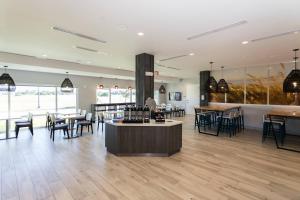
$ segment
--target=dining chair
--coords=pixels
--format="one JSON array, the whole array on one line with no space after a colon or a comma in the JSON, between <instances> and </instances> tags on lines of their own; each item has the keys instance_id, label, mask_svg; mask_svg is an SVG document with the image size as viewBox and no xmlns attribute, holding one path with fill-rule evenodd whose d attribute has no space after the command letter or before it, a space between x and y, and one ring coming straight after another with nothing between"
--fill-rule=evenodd
<instances>
[{"instance_id":1,"label":"dining chair","mask_svg":"<svg viewBox=\"0 0 300 200\"><path fill-rule=\"evenodd\" d=\"M83 127L87 127L88 128L88 132L89 132L89 128L91 127L92 135L93 133L93 129L92 122L93 124L92 119L92 113L88 113L86 116L86 119L78 122L77 125L76 133L78 133L78 130L80 126L81 128L81 137L83 132Z\"/></svg>"},{"instance_id":2,"label":"dining chair","mask_svg":"<svg viewBox=\"0 0 300 200\"><path fill-rule=\"evenodd\" d=\"M49 112L47 112L46 115L46 127L49 131L51 127L51 116ZM56 117L55 119L55 123L60 124L61 123L65 123L65 119Z\"/></svg>"},{"instance_id":3,"label":"dining chair","mask_svg":"<svg viewBox=\"0 0 300 200\"><path fill-rule=\"evenodd\" d=\"M262 142L264 142L267 137L271 137L275 136L273 134L279 135L278 136L279 138L282 145L283 145L286 133L285 120L284 118L280 117L272 117L272 119L271 121L268 115L263 115L263 127ZM272 131L272 125L274 129L274 134Z\"/></svg>"},{"instance_id":4,"label":"dining chair","mask_svg":"<svg viewBox=\"0 0 300 200\"><path fill-rule=\"evenodd\" d=\"M32 136L33 136L33 118L32 120L33 116L32 113L28 113L27 119L25 120L20 120L15 122L15 126L16 138L18 138L19 130L21 128L25 128L25 127L29 128L30 131Z\"/></svg>"},{"instance_id":5,"label":"dining chair","mask_svg":"<svg viewBox=\"0 0 300 200\"><path fill-rule=\"evenodd\" d=\"M97 130L99 130L99 126L101 122L102 128L102 133L103 131L104 117L104 116L103 112L99 114L98 117L97 121L98 123Z\"/></svg>"},{"instance_id":6,"label":"dining chair","mask_svg":"<svg viewBox=\"0 0 300 200\"><path fill-rule=\"evenodd\" d=\"M55 135L55 131L59 130L63 130L64 134L64 136L67 132L67 137L70 138L69 136L68 125L67 123L58 123L56 120L55 114L51 114L50 117L51 122L49 123L51 123L50 128L50 139L52 136L52 140L54 141Z\"/></svg>"}]
</instances>

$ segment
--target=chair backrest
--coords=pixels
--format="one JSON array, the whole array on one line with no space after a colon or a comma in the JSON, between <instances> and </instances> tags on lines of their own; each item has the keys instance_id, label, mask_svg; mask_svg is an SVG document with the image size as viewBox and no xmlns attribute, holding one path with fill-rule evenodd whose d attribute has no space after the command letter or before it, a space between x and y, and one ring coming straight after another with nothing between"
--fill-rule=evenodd
<instances>
[{"instance_id":1,"label":"chair backrest","mask_svg":"<svg viewBox=\"0 0 300 200\"><path fill-rule=\"evenodd\" d=\"M235 118L239 117L240 114L239 113L241 112L237 111L236 112L235 111L233 115Z\"/></svg>"},{"instance_id":2,"label":"chair backrest","mask_svg":"<svg viewBox=\"0 0 300 200\"><path fill-rule=\"evenodd\" d=\"M195 112L195 114L201 113L201 109L199 108L194 108Z\"/></svg>"},{"instance_id":3,"label":"chair backrest","mask_svg":"<svg viewBox=\"0 0 300 200\"><path fill-rule=\"evenodd\" d=\"M229 112L229 118L233 118L235 114L235 112Z\"/></svg>"},{"instance_id":4,"label":"chair backrest","mask_svg":"<svg viewBox=\"0 0 300 200\"><path fill-rule=\"evenodd\" d=\"M86 110L81 110L81 114L80 112L81 115L86 115L87 110L86 112Z\"/></svg>"},{"instance_id":5,"label":"chair backrest","mask_svg":"<svg viewBox=\"0 0 300 200\"><path fill-rule=\"evenodd\" d=\"M91 121L92 117L92 113L87 113L86 118L87 121Z\"/></svg>"},{"instance_id":6,"label":"chair backrest","mask_svg":"<svg viewBox=\"0 0 300 200\"><path fill-rule=\"evenodd\" d=\"M56 121L55 118L56 120L55 114L52 113L50 116L50 122L54 125Z\"/></svg>"},{"instance_id":7,"label":"chair backrest","mask_svg":"<svg viewBox=\"0 0 300 200\"><path fill-rule=\"evenodd\" d=\"M33 114L29 112L28 115L28 121L31 122L33 117Z\"/></svg>"}]
</instances>

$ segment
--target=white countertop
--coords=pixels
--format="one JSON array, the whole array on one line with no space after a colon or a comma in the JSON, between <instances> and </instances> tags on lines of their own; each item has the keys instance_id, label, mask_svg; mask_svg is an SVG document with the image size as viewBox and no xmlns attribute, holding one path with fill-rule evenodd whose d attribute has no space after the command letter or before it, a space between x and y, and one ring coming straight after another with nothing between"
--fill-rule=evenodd
<instances>
[{"instance_id":1,"label":"white countertop","mask_svg":"<svg viewBox=\"0 0 300 200\"><path fill-rule=\"evenodd\" d=\"M168 119L166 119L165 122L161 123L156 123L155 120L150 120L150 123L130 123L114 122L110 120L106 121L105 122L105 123L110 124L116 126L130 126L134 127L147 126L160 127L164 127L168 126L167 127L181 124L184 122L175 120Z\"/></svg>"}]
</instances>

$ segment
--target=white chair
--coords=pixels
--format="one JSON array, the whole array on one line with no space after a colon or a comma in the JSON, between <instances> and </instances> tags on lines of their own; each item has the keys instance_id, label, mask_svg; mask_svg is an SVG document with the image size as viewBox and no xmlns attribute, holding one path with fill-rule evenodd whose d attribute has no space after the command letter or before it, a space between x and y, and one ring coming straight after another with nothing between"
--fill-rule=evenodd
<instances>
[{"instance_id":1,"label":"white chair","mask_svg":"<svg viewBox=\"0 0 300 200\"><path fill-rule=\"evenodd\" d=\"M92 135L93 133L92 118L92 113L87 113L86 115L86 119L78 122L77 125L76 134L78 131L79 127L81 127L81 135L82 137L83 127L87 127L88 129L88 133L91 126Z\"/></svg>"}]
</instances>

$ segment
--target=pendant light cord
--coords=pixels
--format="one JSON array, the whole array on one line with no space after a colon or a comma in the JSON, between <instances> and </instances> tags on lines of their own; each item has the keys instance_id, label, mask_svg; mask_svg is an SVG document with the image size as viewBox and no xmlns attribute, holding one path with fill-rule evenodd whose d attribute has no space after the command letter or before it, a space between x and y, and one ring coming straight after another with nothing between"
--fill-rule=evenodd
<instances>
[{"instance_id":1,"label":"pendant light cord","mask_svg":"<svg viewBox=\"0 0 300 200\"><path fill-rule=\"evenodd\" d=\"M211 71L212 73L212 66L214 62L210 62L211 68L210 72Z\"/></svg>"},{"instance_id":2,"label":"pendant light cord","mask_svg":"<svg viewBox=\"0 0 300 200\"><path fill-rule=\"evenodd\" d=\"M221 66L221 76L223 80L223 72L224 66Z\"/></svg>"}]
</instances>

